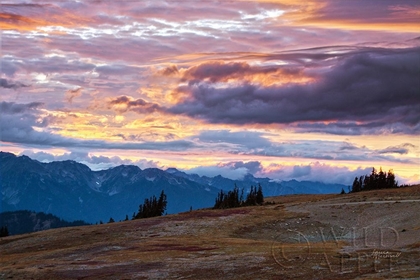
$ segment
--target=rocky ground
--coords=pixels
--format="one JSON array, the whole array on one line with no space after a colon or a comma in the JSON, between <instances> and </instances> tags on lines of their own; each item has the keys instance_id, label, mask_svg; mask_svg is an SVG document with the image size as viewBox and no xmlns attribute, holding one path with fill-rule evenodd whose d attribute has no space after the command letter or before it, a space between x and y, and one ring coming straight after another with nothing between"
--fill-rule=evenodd
<instances>
[{"instance_id":1,"label":"rocky ground","mask_svg":"<svg viewBox=\"0 0 420 280\"><path fill-rule=\"evenodd\" d=\"M420 277L420 192L420 185L401 189L373 191L341 195L294 195L265 199L270 203L263 206L221 210L201 210L155 218L99 225L58 229L1 238L0 243L0 279L339 279L390 279L395 278L416 279Z\"/></svg>"}]
</instances>

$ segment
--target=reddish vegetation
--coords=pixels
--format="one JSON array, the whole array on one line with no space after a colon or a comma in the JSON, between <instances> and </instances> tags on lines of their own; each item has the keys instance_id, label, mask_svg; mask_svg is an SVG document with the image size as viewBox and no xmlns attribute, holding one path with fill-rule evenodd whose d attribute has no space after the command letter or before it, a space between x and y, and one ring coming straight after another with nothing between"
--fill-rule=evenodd
<instances>
[{"instance_id":1,"label":"reddish vegetation","mask_svg":"<svg viewBox=\"0 0 420 280\"><path fill-rule=\"evenodd\" d=\"M420 186L407 188L340 195L298 195L270 198L266 200L275 203L262 206L217 210L207 209L160 217L100 225L57 229L18 236L11 236L0 239L1 262L0 279L177 279L181 278L222 279L293 279L416 278L420 277L420 219L414 213L420 212ZM389 259L382 257L374 260L371 253L382 248L384 243L390 245L389 251L400 255L389 263ZM295 233L300 233L307 239L307 243L299 243ZM357 235L353 241L351 228L358 228ZM341 262L345 263L347 271L342 271ZM382 235L382 244L374 238ZM381 233L380 228L393 228ZM335 240L334 233L340 238Z\"/></svg>"},{"instance_id":2,"label":"reddish vegetation","mask_svg":"<svg viewBox=\"0 0 420 280\"><path fill-rule=\"evenodd\" d=\"M200 251L205 251L218 249L218 247L208 247L190 246L186 246L174 244L157 244L152 247L153 248L147 248L143 250L146 251L172 251L170 250L191 252Z\"/></svg>"}]
</instances>

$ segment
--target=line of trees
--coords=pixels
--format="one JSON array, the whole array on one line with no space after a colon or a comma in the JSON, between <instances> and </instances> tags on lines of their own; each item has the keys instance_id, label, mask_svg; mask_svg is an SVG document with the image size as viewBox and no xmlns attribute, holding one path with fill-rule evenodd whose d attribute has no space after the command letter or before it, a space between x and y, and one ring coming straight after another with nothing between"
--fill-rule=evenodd
<instances>
[{"instance_id":1,"label":"line of trees","mask_svg":"<svg viewBox=\"0 0 420 280\"><path fill-rule=\"evenodd\" d=\"M384 172L381 167L378 173L374 167L371 173L364 176L356 177L354 180L351 190L351 192L356 192L368 190L382 189L391 188L398 188L398 183L392 169L388 171L388 173Z\"/></svg>"},{"instance_id":2,"label":"line of trees","mask_svg":"<svg viewBox=\"0 0 420 280\"><path fill-rule=\"evenodd\" d=\"M163 190L162 191L158 199L153 195L153 196L144 200L144 203L139 205L139 210L137 214L133 217L133 219L137 219L153 217L158 216L162 216L166 209L167 203L167 199L166 195Z\"/></svg>"},{"instance_id":3,"label":"line of trees","mask_svg":"<svg viewBox=\"0 0 420 280\"><path fill-rule=\"evenodd\" d=\"M239 191L239 188L235 185L234 189L225 193L222 189L216 199L213 209L220 209L240 207L242 206L261 205L264 203L264 198L261 185L257 187L251 186L251 190L247 195L245 201L243 198L244 190Z\"/></svg>"}]
</instances>

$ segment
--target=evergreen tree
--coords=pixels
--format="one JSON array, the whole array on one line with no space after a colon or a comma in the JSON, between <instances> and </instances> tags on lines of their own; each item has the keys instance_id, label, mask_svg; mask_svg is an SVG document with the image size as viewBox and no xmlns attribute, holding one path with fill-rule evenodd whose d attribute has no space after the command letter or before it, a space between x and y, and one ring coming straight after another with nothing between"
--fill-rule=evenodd
<instances>
[{"instance_id":1,"label":"evergreen tree","mask_svg":"<svg viewBox=\"0 0 420 280\"><path fill-rule=\"evenodd\" d=\"M135 215L134 219L147 218L149 217L162 216L166 209L167 203L167 199L165 194L163 190L162 191L158 200L154 195L150 198L151 199L146 198L143 204L139 205L139 210L137 214Z\"/></svg>"},{"instance_id":2,"label":"evergreen tree","mask_svg":"<svg viewBox=\"0 0 420 280\"><path fill-rule=\"evenodd\" d=\"M157 216L162 216L166 209L167 203L167 197L163 190L162 191L159 198L157 208L157 213L156 211Z\"/></svg>"},{"instance_id":3,"label":"evergreen tree","mask_svg":"<svg viewBox=\"0 0 420 280\"><path fill-rule=\"evenodd\" d=\"M372 190L374 189L378 189L378 176L377 171L373 166L371 173L371 175L369 177L369 182L368 189Z\"/></svg>"},{"instance_id":4,"label":"evergreen tree","mask_svg":"<svg viewBox=\"0 0 420 280\"><path fill-rule=\"evenodd\" d=\"M262 205L264 202L264 198L262 190L262 187L259 183L258 189L256 195L256 202L258 205Z\"/></svg>"},{"instance_id":5,"label":"evergreen tree","mask_svg":"<svg viewBox=\"0 0 420 280\"><path fill-rule=\"evenodd\" d=\"M394 188L398 187L398 183L395 179L395 176L392 169L390 169L387 175L385 180L385 184L386 188Z\"/></svg>"},{"instance_id":6,"label":"evergreen tree","mask_svg":"<svg viewBox=\"0 0 420 280\"><path fill-rule=\"evenodd\" d=\"M380 170L377 176L377 188L379 189L386 188L386 172L383 172L382 167L380 167Z\"/></svg>"},{"instance_id":7,"label":"evergreen tree","mask_svg":"<svg viewBox=\"0 0 420 280\"><path fill-rule=\"evenodd\" d=\"M371 189L370 184L370 176L366 175L367 176L363 176L363 182L361 190L369 190Z\"/></svg>"},{"instance_id":8,"label":"evergreen tree","mask_svg":"<svg viewBox=\"0 0 420 280\"><path fill-rule=\"evenodd\" d=\"M215 203L213 209L219 209L232 208L249 205L259 205L263 204L264 200L262 191L262 187L259 185L258 189L252 185L250 192L247 196L245 202L243 198L243 194L244 190L242 189L240 194L239 192L239 188L235 185L234 189L226 194L223 190L219 192L215 200Z\"/></svg>"},{"instance_id":9,"label":"evergreen tree","mask_svg":"<svg viewBox=\"0 0 420 280\"><path fill-rule=\"evenodd\" d=\"M245 203L245 205L255 205L256 203L256 190L253 185L252 187L251 185L251 188L249 194L247 196Z\"/></svg>"},{"instance_id":10,"label":"evergreen tree","mask_svg":"<svg viewBox=\"0 0 420 280\"><path fill-rule=\"evenodd\" d=\"M111 217L108 222L109 223L114 223L115 222L113 218Z\"/></svg>"},{"instance_id":11,"label":"evergreen tree","mask_svg":"<svg viewBox=\"0 0 420 280\"><path fill-rule=\"evenodd\" d=\"M360 176L359 179L359 187L360 189L358 190L363 190L364 186L363 184L364 182L365 176Z\"/></svg>"},{"instance_id":12,"label":"evergreen tree","mask_svg":"<svg viewBox=\"0 0 420 280\"><path fill-rule=\"evenodd\" d=\"M398 187L398 182L395 181L395 176L392 170L393 169L389 170L388 174L380 168L378 173L374 167L369 175L360 176L358 180L356 176L352 186L351 192L356 192L366 190L373 190L387 188L394 188Z\"/></svg>"},{"instance_id":13,"label":"evergreen tree","mask_svg":"<svg viewBox=\"0 0 420 280\"><path fill-rule=\"evenodd\" d=\"M226 194L221 190L216 199L215 204L213 208L216 209L232 208L241 206L243 199L243 189L240 196L239 194L239 190L236 185L235 185L234 189Z\"/></svg>"},{"instance_id":14,"label":"evergreen tree","mask_svg":"<svg viewBox=\"0 0 420 280\"><path fill-rule=\"evenodd\" d=\"M356 177L355 177L352 187L351 192L357 192L361 191L361 184L358 178ZM361 177L360 178L361 180Z\"/></svg>"}]
</instances>

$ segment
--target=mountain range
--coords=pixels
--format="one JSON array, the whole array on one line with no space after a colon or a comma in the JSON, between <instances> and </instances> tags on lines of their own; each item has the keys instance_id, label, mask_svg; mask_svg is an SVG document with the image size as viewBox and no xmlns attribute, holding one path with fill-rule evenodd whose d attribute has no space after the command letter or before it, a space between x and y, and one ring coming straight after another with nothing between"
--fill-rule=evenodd
<instances>
[{"instance_id":1,"label":"mountain range","mask_svg":"<svg viewBox=\"0 0 420 280\"><path fill-rule=\"evenodd\" d=\"M264 196L272 196L294 194L339 193L342 188L346 189L346 185L304 181L300 182L295 180L278 182L267 178L256 178L250 174L239 180L233 180L220 176L211 177L188 174L175 168L164 170L156 168L141 169L133 165L122 165L105 170L94 171L85 165L71 160L45 163L34 160L26 156L17 156L11 153L0 152L0 212L8 211L27 210L54 214L63 219L71 221L82 220L92 223L103 221L108 221L111 217L116 220L123 220L127 214L130 218L137 211L140 204L153 195L158 196L163 189L168 198L167 213L178 213L200 208L212 207L218 192L232 190L235 185L246 192L253 186L260 184L263 189Z\"/></svg>"}]
</instances>

